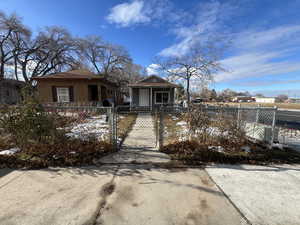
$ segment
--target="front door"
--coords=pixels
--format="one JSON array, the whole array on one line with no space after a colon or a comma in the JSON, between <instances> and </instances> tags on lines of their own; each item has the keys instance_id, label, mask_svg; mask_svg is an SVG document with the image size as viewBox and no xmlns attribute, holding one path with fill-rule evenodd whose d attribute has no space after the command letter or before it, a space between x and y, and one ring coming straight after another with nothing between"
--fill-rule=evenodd
<instances>
[{"instance_id":1,"label":"front door","mask_svg":"<svg viewBox=\"0 0 300 225\"><path fill-rule=\"evenodd\" d=\"M139 106L149 106L149 89L139 89Z\"/></svg>"}]
</instances>

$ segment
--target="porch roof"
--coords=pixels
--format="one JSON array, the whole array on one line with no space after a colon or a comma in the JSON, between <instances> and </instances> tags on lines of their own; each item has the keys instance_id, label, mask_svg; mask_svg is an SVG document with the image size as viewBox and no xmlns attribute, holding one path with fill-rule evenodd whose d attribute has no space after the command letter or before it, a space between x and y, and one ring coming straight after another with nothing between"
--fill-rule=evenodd
<instances>
[{"instance_id":1,"label":"porch roof","mask_svg":"<svg viewBox=\"0 0 300 225\"><path fill-rule=\"evenodd\" d=\"M130 84L127 86L132 87L139 88L148 87L167 88L175 88L179 87L178 85L170 82L162 78L155 75L152 75L136 83Z\"/></svg>"},{"instance_id":2,"label":"porch roof","mask_svg":"<svg viewBox=\"0 0 300 225\"><path fill-rule=\"evenodd\" d=\"M131 87L140 88L147 87L164 88L171 88L169 87L175 88L179 86L174 84L157 83L138 83L136 84L131 84L127 86Z\"/></svg>"}]
</instances>

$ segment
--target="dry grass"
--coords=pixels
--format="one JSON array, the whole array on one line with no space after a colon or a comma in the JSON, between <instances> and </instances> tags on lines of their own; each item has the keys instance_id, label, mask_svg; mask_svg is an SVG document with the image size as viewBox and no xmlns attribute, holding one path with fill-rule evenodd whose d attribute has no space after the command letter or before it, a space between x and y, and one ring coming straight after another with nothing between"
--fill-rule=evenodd
<instances>
[{"instance_id":1,"label":"dry grass","mask_svg":"<svg viewBox=\"0 0 300 225\"><path fill-rule=\"evenodd\" d=\"M293 164L296 163L300 163L300 153L290 149L280 150L282 149L267 149L263 144L255 143L248 143L251 147L252 151L248 153L242 151L238 152L219 152L210 150L207 145L202 145L195 141L185 141L181 142L172 144L162 147L164 148L160 151L170 155L173 160L178 160L185 164L190 165L201 165L205 163L212 163L249 164L270 164L289 163Z\"/></svg>"},{"instance_id":2,"label":"dry grass","mask_svg":"<svg viewBox=\"0 0 300 225\"><path fill-rule=\"evenodd\" d=\"M79 166L94 165L98 159L114 151L113 147L110 143L96 141L94 140L84 141L72 139L66 139L62 140L58 140L54 143L33 143L21 151L12 155L0 155L0 168L29 168L33 169L44 168L51 166Z\"/></svg>"},{"instance_id":3,"label":"dry grass","mask_svg":"<svg viewBox=\"0 0 300 225\"><path fill-rule=\"evenodd\" d=\"M131 114L126 114L119 116L118 121L117 127L118 131L117 130L118 137L120 140L120 145L122 144L125 139L135 123L137 116L137 114L133 113Z\"/></svg>"},{"instance_id":4,"label":"dry grass","mask_svg":"<svg viewBox=\"0 0 300 225\"><path fill-rule=\"evenodd\" d=\"M280 163L300 163L300 153L290 149L278 149L274 148L270 150L266 144L261 142L254 142L248 139L247 138L243 129L239 122L234 118L221 111L214 117L208 116L205 111L201 111L201 109L196 108L181 116L176 115L176 120L172 114L166 115L164 119L165 129L165 133L164 146L160 150L165 153L169 154L173 160L179 160L183 163L197 165L205 163L242 163L257 164ZM186 121L187 125L183 127L177 124L181 121ZM182 133L186 136L180 139L179 133L182 129L186 130Z\"/></svg>"},{"instance_id":5,"label":"dry grass","mask_svg":"<svg viewBox=\"0 0 300 225\"><path fill-rule=\"evenodd\" d=\"M165 128L164 139L164 144L170 144L182 139L182 129L183 129L181 125L178 125L179 122L185 122L185 114L177 115L168 114L164 116L164 124Z\"/></svg>"}]
</instances>

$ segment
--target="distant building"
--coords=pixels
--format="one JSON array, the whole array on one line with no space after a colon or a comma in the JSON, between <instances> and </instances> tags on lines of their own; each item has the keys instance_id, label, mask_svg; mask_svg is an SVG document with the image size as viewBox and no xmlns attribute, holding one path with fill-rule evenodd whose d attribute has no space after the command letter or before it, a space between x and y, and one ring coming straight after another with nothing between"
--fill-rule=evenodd
<instances>
[{"instance_id":1,"label":"distant building","mask_svg":"<svg viewBox=\"0 0 300 225\"><path fill-rule=\"evenodd\" d=\"M278 100L274 97L255 97L255 102L258 103L276 103L277 101Z\"/></svg>"},{"instance_id":2,"label":"distant building","mask_svg":"<svg viewBox=\"0 0 300 225\"><path fill-rule=\"evenodd\" d=\"M232 101L235 102L251 102L255 101L254 97L248 96L236 96L232 98Z\"/></svg>"},{"instance_id":3,"label":"distant building","mask_svg":"<svg viewBox=\"0 0 300 225\"><path fill-rule=\"evenodd\" d=\"M21 100L21 88L25 86L25 82L15 80L11 79L0 79L0 104L16 104L20 102Z\"/></svg>"},{"instance_id":4,"label":"distant building","mask_svg":"<svg viewBox=\"0 0 300 225\"><path fill-rule=\"evenodd\" d=\"M300 98L290 98L286 100L285 103L300 103Z\"/></svg>"}]
</instances>

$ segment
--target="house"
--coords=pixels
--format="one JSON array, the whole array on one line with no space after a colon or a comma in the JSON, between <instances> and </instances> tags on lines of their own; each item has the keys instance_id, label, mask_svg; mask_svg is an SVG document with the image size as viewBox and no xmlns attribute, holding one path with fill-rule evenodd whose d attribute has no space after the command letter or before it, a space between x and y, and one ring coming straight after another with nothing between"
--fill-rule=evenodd
<instances>
[{"instance_id":1,"label":"house","mask_svg":"<svg viewBox=\"0 0 300 225\"><path fill-rule=\"evenodd\" d=\"M21 89L25 86L25 82L11 79L0 79L0 104L15 104L20 102L21 100Z\"/></svg>"},{"instance_id":2,"label":"house","mask_svg":"<svg viewBox=\"0 0 300 225\"><path fill-rule=\"evenodd\" d=\"M74 102L83 104L88 102L97 103L97 104L107 106L108 102L113 102L119 104L121 100L121 96L118 90L118 86L114 83L107 80L107 79L100 75L95 74L87 70L83 69L73 70L66 72L62 72L34 78L37 82L37 92L39 100L43 103L60 102Z\"/></svg>"},{"instance_id":3,"label":"house","mask_svg":"<svg viewBox=\"0 0 300 225\"><path fill-rule=\"evenodd\" d=\"M175 89L179 87L179 86L164 79L155 75L152 75L136 83L128 85L130 89L130 107L154 107L164 105L173 105L175 102Z\"/></svg>"},{"instance_id":4,"label":"house","mask_svg":"<svg viewBox=\"0 0 300 225\"><path fill-rule=\"evenodd\" d=\"M276 103L277 101L278 100L274 97L255 97L255 102L258 103Z\"/></svg>"}]
</instances>

